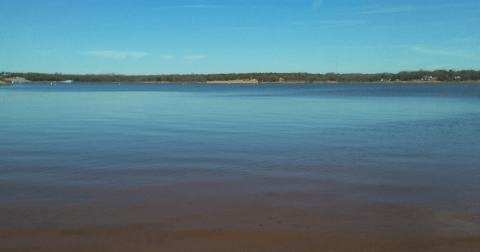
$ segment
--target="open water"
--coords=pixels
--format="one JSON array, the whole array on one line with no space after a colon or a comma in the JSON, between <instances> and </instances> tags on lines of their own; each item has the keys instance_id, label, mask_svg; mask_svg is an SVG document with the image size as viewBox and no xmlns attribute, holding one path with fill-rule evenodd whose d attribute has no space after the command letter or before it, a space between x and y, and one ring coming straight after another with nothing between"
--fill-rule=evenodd
<instances>
[{"instance_id":1,"label":"open water","mask_svg":"<svg viewBox=\"0 0 480 252\"><path fill-rule=\"evenodd\" d=\"M480 84L275 84L259 85L251 84L213 85L201 84L49 84L30 83L0 88L0 209L4 215L0 219L2 228L35 225L59 225L68 221L78 223L91 221L102 222L143 221L149 208L164 209L165 205L178 206L171 211L181 212L201 199L205 207L219 200L216 207L226 207L229 198L238 205L264 205L308 207L346 204L412 206L445 211L480 212ZM69 218L59 214L59 209L89 209L97 214L106 208L104 215L79 215ZM113 209L128 208L132 211L111 219ZM293 195L276 201L267 200L282 195ZM313 195L304 198L295 195Z\"/></svg>"}]
</instances>

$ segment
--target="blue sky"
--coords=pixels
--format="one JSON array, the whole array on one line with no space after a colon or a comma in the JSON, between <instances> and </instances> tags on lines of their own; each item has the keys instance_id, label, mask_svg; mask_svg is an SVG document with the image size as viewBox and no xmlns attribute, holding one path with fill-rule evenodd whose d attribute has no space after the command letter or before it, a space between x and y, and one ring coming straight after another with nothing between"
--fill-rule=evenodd
<instances>
[{"instance_id":1,"label":"blue sky","mask_svg":"<svg viewBox=\"0 0 480 252\"><path fill-rule=\"evenodd\" d=\"M114 1L90 0L2 0L0 6L0 71L78 74L94 73L141 74L190 74L264 72L357 73L394 72L406 70L465 69L480 70L480 1L461 0L453 1L386 1L368 0L250 1L184 1L118 0Z\"/></svg>"}]
</instances>

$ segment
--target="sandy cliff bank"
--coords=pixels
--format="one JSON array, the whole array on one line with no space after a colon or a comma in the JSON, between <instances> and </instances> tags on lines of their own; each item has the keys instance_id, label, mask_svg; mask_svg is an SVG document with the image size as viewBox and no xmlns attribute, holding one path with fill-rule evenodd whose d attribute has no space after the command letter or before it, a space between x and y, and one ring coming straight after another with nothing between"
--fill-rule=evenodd
<instances>
[{"instance_id":1,"label":"sandy cliff bank","mask_svg":"<svg viewBox=\"0 0 480 252\"><path fill-rule=\"evenodd\" d=\"M6 82L0 81L0 86L10 86L12 85Z\"/></svg>"},{"instance_id":2,"label":"sandy cliff bank","mask_svg":"<svg viewBox=\"0 0 480 252\"><path fill-rule=\"evenodd\" d=\"M237 79L239 80L235 80L219 81L207 81L207 83L209 83L216 84L214 83L223 84L227 84L232 83L239 84L248 83L255 84L259 82L255 80L243 80Z\"/></svg>"}]
</instances>

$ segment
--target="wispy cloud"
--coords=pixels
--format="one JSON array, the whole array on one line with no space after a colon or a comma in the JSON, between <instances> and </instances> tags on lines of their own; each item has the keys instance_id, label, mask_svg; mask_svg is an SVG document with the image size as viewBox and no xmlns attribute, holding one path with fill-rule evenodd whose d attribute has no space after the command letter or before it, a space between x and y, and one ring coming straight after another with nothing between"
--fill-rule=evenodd
<instances>
[{"instance_id":1,"label":"wispy cloud","mask_svg":"<svg viewBox=\"0 0 480 252\"><path fill-rule=\"evenodd\" d=\"M322 6L324 1L322 0L315 0L312 5L315 12L317 9L317 8L321 6L321 4Z\"/></svg>"},{"instance_id":2,"label":"wispy cloud","mask_svg":"<svg viewBox=\"0 0 480 252\"><path fill-rule=\"evenodd\" d=\"M371 6L366 9L357 12L357 14L365 15L374 14L386 14L393 13L410 12L428 10L432 10L450 8L456 7L456 5L448 4L442 4L440 5L433 5L421 7L417 6L407 5L409 6L388 7L373 7Z\"/></svg>"},{"instance_id":3,"label":"wispy cloud","mask_svg":"<svg viewBox=\"0 0 480 252\"><path fill-rule=\"evenodd\" d=\"M363 20L312 20L310 21L303 21L293 22L294 25L317 25L330 27L335 26L335 27L340 26L351 26L364 24L367 22Z\"/></svg>"},{"instance_id":4,"label":"wispy cloud","mask_svg":"<svg viewBox=\"0 0 480 252\"><path fill-rule=\"evenodd\" d=\"M185 59L192 60L198 60L206 57L202 55L188 55L190 56L185 56Z\"/></svg>"},{"instance_id":5,"label":"wispy cloud","mask_svg":"<svg viewBox=\"0 0 480 252\"><path fill-rule=\"evenodd\" d=\"M418 52L424 54L432 55L445 56L454 56L468 58L479 58L474 55L463 50L448 50L432 49L419 46L413 46L409 48L411 49L410 50L414 52Z\"/></svg>"},{"instance_id":6,"label":"wispy cloud","mask_svg":"<svg viewBox=\"0 0 480 252\"><path fill-rule=\"evenodd\" d=\"M53 51L49 50L42 50L38 52L40 53L38 54L42 54L40 55L44 56L52 54Z\"/></svg>"},{"instance_id":7,"label":"wispy cloud","mask_svg":"<svg viewBox=\"0 0 480 252\"><path fill-rule=\"evenodd\" d=\"M166 60L169 60L173 58L173 56L171 55L161 55L160 57Z\"/></svg>"},{"instance_id":8,"label":"wispy cloud","mask_svg":"<svg viewBox=\"0 0 480 252\"><path fill-rule=\"evenodd\" d=\"M215 30L247 30L256 30L267 29L266 27L262 26L258 26L256 27L210 27L210 29Z\"/></svg>"},{"instance_id":9,"label":"wispy cloud","mask_svg":"<svg viewBox=\"0 0 480 252\"><path fill-rule=\"evenodd\" d=\"M358 14L366 15L369 14L382 14L389 13L408 12L416 11L420 10L420 8L412 6L401 6L403 7L388 8L378 9L362 11L358 12Z\"/></svg>"},{"instance_id":10,"label":"wispy cloud","mask_svg":"<svg viewBox=\"0 0 480 252\"><path fill-rule=\"evenodd\" d=\"M161 6L153 8L154 9L192 9L218 9L226 7L222 5L179 5L177 6Z\"/></svg>"},{"instance_id":11,"label":"wispy cloud","mask_svg":"<svg viewBox=\"0 0 480 252\"><path fill-rule=\"evenodd\" d=\"M94 55L97 56L115 59L124 59L130 56L136 59L138 59L144 57L148 55L148 53L142 52L128 52L114 51L104 50L100 50L98 51L94 51L82 52L82 54Z\"/></svg>"}]
</instances>

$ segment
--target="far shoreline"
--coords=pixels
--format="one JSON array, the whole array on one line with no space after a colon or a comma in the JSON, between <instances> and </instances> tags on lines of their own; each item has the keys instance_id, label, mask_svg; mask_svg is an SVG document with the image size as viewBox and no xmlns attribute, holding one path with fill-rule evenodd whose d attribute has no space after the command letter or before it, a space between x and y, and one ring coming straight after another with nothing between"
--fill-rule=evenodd
<instances>
[{"instance_id":1,"label":"far shoreline","mask_svg":"<svg viewBox=\"0 0 480 252\"><path fill-rule=\"evenodd\" d=\"M338 73L330 72L322 74L318 73L296 72L262 72L240 73L174 74L162 74L132 75L110 73L104 74L73 74L26 72L7 72L2 81L13 83L35 82L52 83L138 83L161 84L173 83L206 84L305 84L309 83L318 84L337 84L344 83L367 84L385 84L408 83L408 84L425 83L435 84L440 83L480 83L480 71L474 70L444 70L427 71L421 69L417 71L402 71L395 73L384 72L378 73Z\"/></svg>"},{"instance_id":2,"label":"far shoreline","mask_svg":"<svg viewBox=\"0 0 480 252\"><path fill-rule=\"evenodd\" d=\"M311 82L301 81L286 81L282 80L273 82L266 82L264 81L260 82L256 80L240 79L233 80L197 82L180 82L158 81L130 82L76 82L54 81L31 81L25 78L21 77L17 77L15 78L3 79L9 82L0 81L0 86L11 86L18 83L50 83L61 84L84 83L90 83L94 84L103 83L116 83L120 84L124 83L133 84L228 84L296 84L387 84L385 85L392 84L480 84L480 80L456 81L449 81L427 80L416 79L407 81L402 81L398 80L394 81L382 81L354 82L332 81L315 81Z\"/></svg>"},{"instance_id":3,"label":"far shoreline","mask_svg":"<svg viewBox=\"0 0 480 252\"><path fill-rule=\"evenodd\" d=\"M388 84L451 84L480 84L480 81L457 81L453 82L447 81L424 81L420 80L404 81L374 82L342 82L338 81L316 82L304 82L300 81L294 82L295 81L285 82L259 82L239 81L235 80L229 81L219 81L197 82L156 82L152 81L142 82L75 82L67 83L63 81L27 81L21 82L16 82L12 83L12 84L21 83L38 83L71 84L79 83L86 84L90 83L93 84L109 83L128 84L228 84L291 84ZM11 84L5 83L8 87Z\"/></svg>"}]
</instances>

